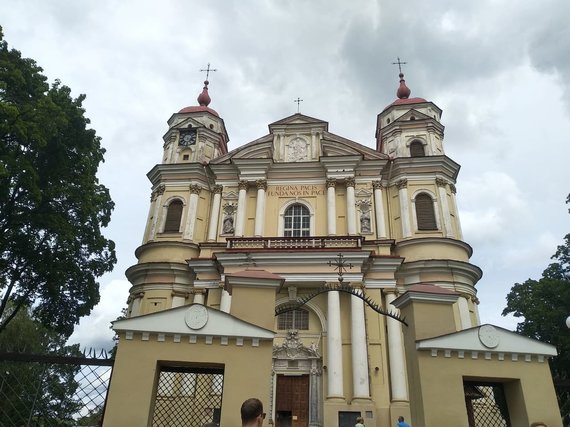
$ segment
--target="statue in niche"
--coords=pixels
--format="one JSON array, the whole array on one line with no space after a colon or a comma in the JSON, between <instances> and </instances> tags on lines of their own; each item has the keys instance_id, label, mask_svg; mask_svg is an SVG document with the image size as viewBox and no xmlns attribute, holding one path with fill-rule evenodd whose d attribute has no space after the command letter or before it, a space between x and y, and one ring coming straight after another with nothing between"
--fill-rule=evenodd
<instances>
[{"instance_id":1,"label":"statue in niche","mask_svg":"<svg viewBox=\"0 0 570 427\"><path fill-rule=\"evenodd\" d=\"M308 154L307 145L306 141L301 138L295 138L289 143L288 148L288 160L293 162L300 161L308 160Z\"/></svg>"},{"instance_id":2,"label":"statue in niche","mask_svg":"<svg viewBox=\"0 0 570 427\"><path fill-rule=\"evenodd\" d=\"M361 226L361 233L371 233L370 212L371 211L362 211L361 214L360 220Z\"/></svg>"},{"instance_id":3,"label":"statue in niche","mask_svg":"<svg viewBox=\"0 0 570 427\"><path fill-rule=\"evenodd\" d=\"M235 232L234 223L234 214L235 208L232 204L228 204L224 206L224 215L222 225L222 234L232 234Z\"/></svg>"}]
</instances>

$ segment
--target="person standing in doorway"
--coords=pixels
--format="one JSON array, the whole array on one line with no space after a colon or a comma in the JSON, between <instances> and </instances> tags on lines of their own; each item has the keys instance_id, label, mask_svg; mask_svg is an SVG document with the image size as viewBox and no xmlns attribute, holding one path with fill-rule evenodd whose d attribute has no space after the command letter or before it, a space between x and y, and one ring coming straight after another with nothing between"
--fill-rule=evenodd
<instances>
[{"instance_id":1,"label":"person standing in doorway","mask_svg":"<svg viewBox=\"0 0 570 427\"><path fill-rule=\"evenodd\" d=\"M242 403L241 409L241 413L242 427L261 427L266 416L266 413L263 412L263 404L259 399L255 398L249 398Z\"/></svg>"},{"instance_id":2,"label":"person standing in doorway","mask_svg":"<svg viewBox=\"0 0 570 427\"><path fill-rule=\"evenodd\" d=\"M404 421L404 417L403 416L399 416L398 418L397 427L412 427L409 424Z\"/></svg>"},{"instance_id":3,"label":"person standing in doorway","mask_svg":"<svg viewBox=\"0 0 570 427\"><path fill-rule=\"evenodd\" d=\"M364 424L364 418L362 417L357 417L355 427L365 427Z\"/></svg>"}]
</instances>

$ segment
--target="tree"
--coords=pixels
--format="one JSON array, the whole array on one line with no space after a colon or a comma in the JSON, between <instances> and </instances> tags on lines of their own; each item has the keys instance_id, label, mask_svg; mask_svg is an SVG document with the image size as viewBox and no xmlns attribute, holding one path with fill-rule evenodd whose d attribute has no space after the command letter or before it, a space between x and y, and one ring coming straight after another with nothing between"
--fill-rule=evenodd
<instances>
[{"instance_id":1,"label":"tree","mask_svg":"<svg viewBox=\"0 0 570 427\"><path fill-rule=\"evenodd\" d=\"M81 317L87 315L99 300L99 286L96 279L113 267L116 262L114 243L102 235L101 228L107 226L114 206L107 188L99 183L96 174L105 152L95 131L87 127L89 121L82 106L85 95L72 99L70 89L57 81L49 87L41 69L32 59L22 58L19 51L9 49L0 29L0 334L23 306L32 307L32 317L68 337Z\"/></svg>"},{"instance_id":2,"label":"tree","mask_svg":"<svg viewBox=\"0 0 570 427\"><path fill-rule=\"evenodd\" d=\"M0 418L5 424L0 421L0 425L28 425L31 420L31 425L44 426L75 426L73 417L83 406L83 402L73 397L79 385L75 377L80 368L78 365L9 361L0 360ZM2 352L65 356L81 356L79 345L65 346L66 337L50 330L30 317L30 309L22 308L0 336L0 348Z\"/></svg>"},{"instance_id":3,"label":"tree","mask_svg":"<svg viewBox=\"0 0 570 427\"><path fill-rule=\"evenodd\" d=\"M552 257L555 261L546 268L539 280L528 279L523 283L515 283L507 297L507 307L502 311L503 316L511 313L516 317L525 318L517 326L517 332L529 337L550 343L556 347L558 355L549 362L555 383L561 386L566 384L567 391L563 392L560 386L557 390L562 413L566 414L570 409L570 355L570 329L566 328L565 320L570 314L570 233L564 237L564 244L560 245ZM570 194L566 202L570 204Z\"/></svg>"}]
</instances>

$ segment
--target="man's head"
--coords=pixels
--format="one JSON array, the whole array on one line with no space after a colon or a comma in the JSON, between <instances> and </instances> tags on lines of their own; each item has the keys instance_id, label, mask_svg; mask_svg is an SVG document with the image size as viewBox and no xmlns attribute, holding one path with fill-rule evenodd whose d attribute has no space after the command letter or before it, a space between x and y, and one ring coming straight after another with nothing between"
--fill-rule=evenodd
<instances>
[{"instance_id":1,"label":"man's head","mask_svg":"<svg viewBox=\"0 0 570 427\"><path fill-rule=\"evenodd\" d=\"M255 398L249 398L242 403L241 410L241 414L242 424L249 424L255 421L260 416L261 423L265 417L265 413L263 411L263 404L259 399Z\"/></svg>"},{"instance_id":2,"label":"man's head","mask_svg":"<svg viewBox=\"0 0 570 427\"><path fill-rule=\"evenodd\" d=\"M403 422L404 421L404 417L403 416L399 416L398 419L399 422Z\"/></svg>"},{"instance_id":3,"label":"man's head","mask_svg":"<svg viewBox=\"0 0 570 427\"><path fill-rule=\"evenodd\" d=\"M530 426L531 427L547 427L547 426L544 422L540 422L541 421L537 422L533 422Z\"/></svg>"}]
</instances>

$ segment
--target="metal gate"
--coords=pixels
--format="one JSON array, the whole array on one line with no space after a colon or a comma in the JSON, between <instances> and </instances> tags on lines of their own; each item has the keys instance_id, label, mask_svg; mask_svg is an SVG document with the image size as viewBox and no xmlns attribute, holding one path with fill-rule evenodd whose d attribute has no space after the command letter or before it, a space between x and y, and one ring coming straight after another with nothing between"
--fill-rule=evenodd
<instances>
[{"instance_id":1,"label":"metal gate","mask_svg":"<svg viewBox=\"0 0 570 427\"><path fill-rule=\"evenodd\" d=\"M182 367L162 366L160 370L154 404L152 426L157 427L183 426L188 427L200 427L208 423L214 423L219 425L221 416L224 370L220 368Z\"/></svg>"},{"instance_id":2,"label":"metal gate","mask_svg":"<svg viewBox=\"0 0 570 427\"><path fill-rule=\"evenodd\" d=\"M502 383L464 382L464 392L468 418L469 427L511 427L509 414L503 387Z\"/></svg>"},{"instance_id":3,"label":"metal gate","mask_svg":"<svg viewBox=\"0 0 570 427\"><path fill-rule=\"evenodd\" d=\"M81 356L64 356L15 353L0 353L0 425L4 427L17 427L86 426L102 426L106 398L114 361L103 350L97 354L91 351Z\"/></svg>"}]
</instances>

